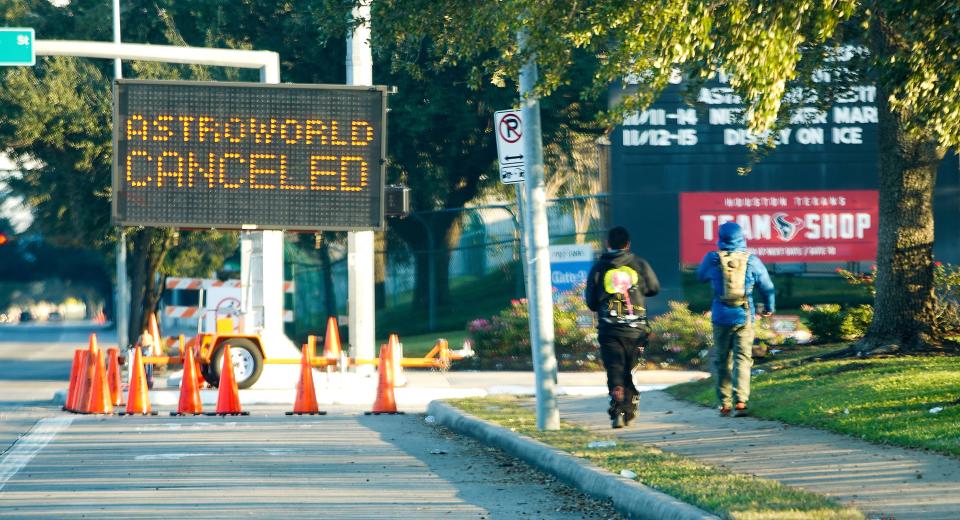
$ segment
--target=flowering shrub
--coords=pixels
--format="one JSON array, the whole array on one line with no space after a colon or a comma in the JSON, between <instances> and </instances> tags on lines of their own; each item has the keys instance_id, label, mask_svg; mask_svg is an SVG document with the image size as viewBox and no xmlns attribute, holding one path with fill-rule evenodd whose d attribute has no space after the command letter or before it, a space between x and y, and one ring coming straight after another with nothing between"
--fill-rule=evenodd
<instances>
[{"instance_id":1,"label":"flowering shrub","mask_svg":"<svg viewBox=\"0 0 960 520\"><path fill-rule=\"evenodd\" d=\"M477 319L468 323L467 329L477 355L464 365L471 368L524 369L532 367L532 356L529 338L529 315L527 299L516 299L510 301L510 306L489 319ZM575 288L569 292L558 294L555 299L553 315L555 338L555 349L560 367L564 369L597 368L599 357L596 340L596 330L591 326L580 326L577 318L589 312L582 300L582 290Z\"/></svg>"},{"instance_id":2,"label":"flowering shrub","mask_svg":"<svg viewBox=\"0 0 960 520\"><path fill-rule=\"evenodd\" d=\"M654 318L650 321L651 331L645 355L647 360L663 365L680 365L692 367L707 366L706 358L712 345L712 326L709 315L692 312L686 302L669 301L668 304L670 311Z\"/></svg>"}]
</instances>

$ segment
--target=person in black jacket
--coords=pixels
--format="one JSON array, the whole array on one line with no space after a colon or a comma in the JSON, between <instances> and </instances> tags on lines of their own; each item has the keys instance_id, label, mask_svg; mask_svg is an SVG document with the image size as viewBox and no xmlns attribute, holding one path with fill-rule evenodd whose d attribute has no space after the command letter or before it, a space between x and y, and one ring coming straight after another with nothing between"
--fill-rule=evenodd
<instances>
[{"instance_id":1,"label":"person in black jacket","mask_svg":"<svg viewBox=\"0 0 960 520\"><path fill-rule=\"evenodd\" d=\"M659 282L653 270L647 262L631 253L629 233L624 227L616 226L608 232L607 249L596 262L588 275L585 293L585 300L588 307L598 315L598 339L601 350L601 357L607 373L607 383L611 398L609 412L613 428L621 428L629 424L636 414L639 401L639 394L632 380L632 371L643 352L649 331L644 298L656 295L659 291Z\"/></svg>"}]
</instances>

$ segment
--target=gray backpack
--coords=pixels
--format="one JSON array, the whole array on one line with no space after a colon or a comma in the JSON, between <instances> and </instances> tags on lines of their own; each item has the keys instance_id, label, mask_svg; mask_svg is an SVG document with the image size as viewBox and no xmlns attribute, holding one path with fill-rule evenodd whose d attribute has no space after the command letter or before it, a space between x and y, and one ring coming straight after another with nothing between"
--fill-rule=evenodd
<instances>
[{"instance_id":1,"label":"gray backpack","mask_svg":"<svg viewBox=\"0 0 960 520\"><path fill-rule=\"evenodd\" d=\"M718 297L727 305L739 307L747 305L746 282L746 273L750 254L743 251L718 251L718 255L720 260L720 268L723 278L724 293Z\"/></svg>"}]
</instances>

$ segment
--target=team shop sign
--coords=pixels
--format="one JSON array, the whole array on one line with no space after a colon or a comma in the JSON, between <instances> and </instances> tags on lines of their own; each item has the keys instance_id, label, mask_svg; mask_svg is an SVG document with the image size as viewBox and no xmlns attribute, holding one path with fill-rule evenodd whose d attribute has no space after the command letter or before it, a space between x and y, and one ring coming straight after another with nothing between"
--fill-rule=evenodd
<instances>
[{"instance_id":1,"label":"team shop sign","mask_svg":"<svg viewBox=\"0 0 960 520\"><path fill-rule=\"evenodd\" d=\"M736 222L741 226L748 243L748 251L769 262L837 262L874 260L876 254L878 217L878 192L871 190L850 191L738 192L680 193L681 247L681 262L685 264L698 264L707 252L717 249L718 227L727 222Z\"/></svg>"}]
</instances>

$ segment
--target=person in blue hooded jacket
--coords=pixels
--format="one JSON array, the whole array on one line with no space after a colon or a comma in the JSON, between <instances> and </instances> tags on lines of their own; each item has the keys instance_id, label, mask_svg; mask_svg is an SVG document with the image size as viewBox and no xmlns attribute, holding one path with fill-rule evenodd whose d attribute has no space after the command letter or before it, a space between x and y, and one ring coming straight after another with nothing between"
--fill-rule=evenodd
<instances>
[{"instance_id":1,"label":"person in blue hooded jacket","mask_svg":"<svg viewBox=\"0 0 960 520\"><path fill-rule=\"evenodd\" d=\"M732 221L721 225L719 229L718 251L706 253L696 273L700 282L710 282L713 289L712 316L714 346L713 357L713 373L716 383L716 392L720 405L720 415L727 416L733 411L736 416L746 415L750 393L750 381L754 335L753 320L756 313L752 292L757 287L762 297L763 307L762 315L768 316L774 312L774 286L762 261L756 256L746 252L746 240L740 226Z\"/></svg>"}]
</instances>

